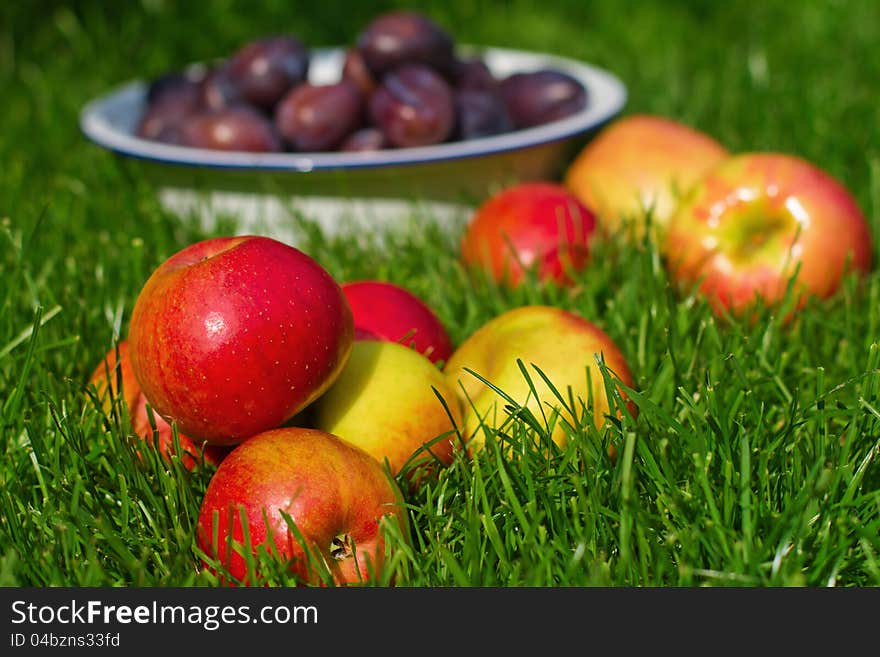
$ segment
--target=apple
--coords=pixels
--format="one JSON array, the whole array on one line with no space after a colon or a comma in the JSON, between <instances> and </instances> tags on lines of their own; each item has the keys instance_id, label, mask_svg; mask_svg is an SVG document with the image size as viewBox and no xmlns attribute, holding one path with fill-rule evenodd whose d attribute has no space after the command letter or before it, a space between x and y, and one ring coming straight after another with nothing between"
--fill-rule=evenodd
<instances>
[{"instance_id":1,"label":"apple","mask_svg":"<svg viewBox=\"0 0 880 657\"><path fill-rule=\"evenodd\" d=\"M145 395L141 393L131 414L132 429L139 436L146 440L156 440L158 451L168 459L175 453L173 428L164 418L152 411L151 406ZM221 445L212 445L205 442L199 442L178 431L178 440L181 450L181 462L185 468L191 470L199 464L200 454L204 462L217 467L229 452L232 447Z\"/></svg>"},{"instance_id":2,"label":"apple","mask_svg":"<svg viewBox=\"0 0 880 657\"><path fill-rule=\"evenodd\" d=\"M402 344L379 340L360 340L355 342L350 359L333 386L312 405L314 427L339 436L362 448L380 461L387 459L391 473L396 476L412 457L413 463L422 462L413 472L421 471L422 464L429 467L438 462L447 465L453 460L454 446L458 440L455 427L461 425L461 416L455 391L437 366L425 356ZM449 407L449 413L438 398L438 393Z\"/></svg>"},{"instance_id":3,"label":"apple","mask_svg":"<svg viewBox=\"0 0 880 657\"><path fill-rule=\"evenodd\" d=\"M340 373L350 353L353 336L352 314L339 285L319 263L298 249L266 236L215 237L190 245L164 261L147 280L134 305L128 334L133 371L156 412L192 438L220 445L234 445L253 435L282 425L324 392Z\"/></svg>"},{"instance_id":4,"label":"apple","mask_svg":"<svg viewBox=\"0 0 880 657\"><path fill-rule=\"evenodd\" d=\"M444 369L445 376L455 388L464 414L464 433L471 453L481 447L484 441L481 424L497 429L507 418L503 410L507 403L498 393L467 370L471 370L527 408L539 419L545 414L549 417L551 408L559 409L560 417L576 427L579 420L560 405L554 394L534 368L539 368L566 400L569 388L577 403L586 405L592 395L592 418L595 426L601 429L610 410L603 378L595 357L601 354L606 365L622 383L632 388L633 378L624 357L615 342L595 324L572 312L552 306L529 305L506 311L485 323L462 342L451 356ZM564 446L568 439L562 423L557 421L551 436L556 445ZM520 359L525 366L537 392L536 398L518 365ZM634 406L629 407L630 414L635 414Z\"/></svg>"},{"instance_id":5,"label":"apple","mask_svg":"<svg viewBox=\"0 0 880 657\"><path fill-rule=\"evenodd\" d=\"M162 417L153 413L151 422L151 415L148 409L149 403L135 377L131 364L128 341L121 339L116 347L110 349L89 378L89 384L94 386L98 398L104 411L109 414L115 399L121 398L126 407L134 434L146 440L152 440L155 428L158 450L168 461L175 454L174 447L173 429ZM182 451L181 462L188 469L194 468L199 462L200 446L186 435L178 432L178 442ZM227 448L218 446L202 445L204 461L215 466L224 458Z\"/></svg>"},{"instance_id":6,"label":"apple","mask_svg":"<svg viewBox=\"0 0 880 657\"><path fill-rule=\"evenodd\" d=\"M105 413L110 413L115 400L121 398L130 414L142 392L133 371L129 354L129 345L127 340L121 340L106 353L100 364L95 367L88 380L88 384L94 387L98 399Z\"/></svg>"},{"instance_id":7,"label":"apple","mask_svg":"<svg viewBox=\"0 0 880 657\"><path fill-rule=\"evenodd\" d=\"M360 280L343 283L341 287L352 311L355 339L378 339L407 344L436 363L446 360L452 352L453 344L444 325L431 307L422 299L408 289L390 282L377 280Z\"/></svg>"},{"instance_id":8,"label":"apple","mask_svg":"<svg viewBox=\"0 0 880 657\"><path fill-rule=\"evenodd\" d=\"M835 293L848 271L868 272L871 268L872 240L867 221L854 198L841 183L812 163L792 155L769 152L749 152L731 156L716 167L698 184L671 219L664 249L671 279L685 286L696 287L719 315L725 311L740 315L759 299L768 306L778 305L784 297L789 282L794 275L795 311L811 296L826 298Z\"/></svg>"},{"instance_id":9,"label":"apple","mask_svg":"<svg viewBox=\"0 0 880 657\"><path fill-rule=\"evenodd\" d=\"M338 437L323 431L301 427L282 427L257 434L235 447L220 465L208 484L198 515L197 543L205 554L219 561L236 581L246 585L253 584L243 552L248 546L244 534L246 524L252 554L262 547L289 563L290 571L304 582L319 583L319 574L312 569L303 542L315 558L323 560L337 585L367 582L383 565L386 548L381 520L386 517L405 530L407 521L400 490L379 462L363 450ZM297 531L292 531L284 515L289 517Z\"/></svg>"},{"instance_id":10,"label":"apple","mask_svg":"<svg viewBox=\"0 0 880 657\"><path fill-rule=\"evenodd\" d=\"M595 212L604 233L613 234L626 227L625 235L632 239L641 239L645 233L648 209L652 210L651 223L654 238L662 236L669 218L676 209L680 195L684 194L708 171L728 155L727 149L710 135L672 119L650 114L634 114L617 119L606 126L576 155L564 174L564 183L581 201Z\"/></svg>"},{"instance_id":11,"label":"apple","mask_svg":"<svg viewBox=\"0 0 880 657\"><path fill-rule=\"evenodd\" d=\"M570 281L570 274L583 268L589 260L591 241L594 235L596 223L594 214L568 190L560 184L542 181L531 181L513 185L492 195L477 208L471 217L461 239L461 259L465 266L485 271L498 282L515 286L521 283L527 270L535 269L540 280L564 284Z\"/></svg>"}]
</instances>

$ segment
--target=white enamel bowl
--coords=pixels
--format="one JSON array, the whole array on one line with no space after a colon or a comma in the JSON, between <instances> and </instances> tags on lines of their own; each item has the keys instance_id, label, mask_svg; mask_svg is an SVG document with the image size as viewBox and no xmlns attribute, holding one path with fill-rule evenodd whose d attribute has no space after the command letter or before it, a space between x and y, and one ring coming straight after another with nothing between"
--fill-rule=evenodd
<instances>
[{"instance_id":1,"label":"white enamel bowl","mask_svg":"<svg viewBox=\"0 0 880 657\"><path fill-rule=\"evenodd\" d=\"M491 190L506 182L556 178L573 152L590 134L621 111L626 101L626 87L613 73L577 60L547 54L506 49L469 47L470 52L480 54L495 76L552 67L576 77L587 89L588 101L585 110L556 122L491 137L422 147L353 153L243 153L181 147L142 139L133 133L145 106L147 82L134 80L88 103L81 111L80 126L87 139L119 156L126 166L138 168L154 184L164 207L189 220L196 220L209 230L221 216L235 221L238 233L263 233L296 244L303 219L316 223L327 233L381 229L398 222L438 221L453 224L467 215ZM345 48L313 49L309 73L310 82L321 83L336 81L341 73Z\"/></svg>"}]
</instances>

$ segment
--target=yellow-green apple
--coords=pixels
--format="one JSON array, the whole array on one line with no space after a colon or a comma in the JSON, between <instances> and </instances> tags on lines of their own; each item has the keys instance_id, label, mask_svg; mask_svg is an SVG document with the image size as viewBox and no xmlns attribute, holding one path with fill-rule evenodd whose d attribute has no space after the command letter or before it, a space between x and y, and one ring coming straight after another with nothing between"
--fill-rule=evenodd
<instances>
[{"instance_id":1,"label":"yellow-green apple","mask_svg":"<svg viewBox=\"0 0 880 657\"><path fill-rule=\"evenodd\" d=\"M407 520L400 490L381 464L366 452L337 436L315 429L300 427L283 427L258 434L242 442L231 451L212 476L202 501L198 521L197 542L204 553L220 562L237 583L252 585L256 583L249 573L244 553L248 548L255 556L261 548L280 557L299 580L319 584L320 572L315 570L309 556L324 561L336 584L352 584L369 581L383 566L386 549L382 518L398 522L405 538Z\"/></svg>"},{"instance_id":2,"label":"yellow-green apple","mask_svg":"<svg viewBox=\"0 0 880 657\"><path fill-rule=\"evenodd\" d=\"M796 273L793 292L796 310L811 296L824 298L834 294L848 270L866 272L871 268L872 240L867 222L852 194L837 180L814 164L796 156L770 152L749 152L731 156L716 167L694 188L671 219L664 249L671 278L704 294L717 313L727 310L739 315L759 299L768 306L777 305L784 297L788 283Z\"/></svg>"},{"instance_id":3,"label":"yellow-green apple","mask_svg":"<svg viewBox=\"0 0 880 657\"><path fill-rule=\"evenodd\" d=\"M175 454L173 428L160 416L154 413L152 424L148 407L149 403L135 377L132 369L128 342L121 339L116 347L111 348L89 377L89 384L93 386L104 411L109 414L115 399L121 398L125 404L132 429L136 435L146 440L152 440L155 426L158 450L168 460ZM182 464L188 469L194 468L199 462L201 450L205 462L217 466L225 455L228 448L204 444L200 445L184 434L178 432L178 441L182 451L180 455Z\"/></svg>"},{"instance_id":4,"label":"yellow-green apple","mask_svg":"<svg viewBox=\"0 0 880 657\"><path fill-rule=\"evenodd\" d=\"M531 305L508 310L485 323L460 344L445 366L445 376L455 388L463 410L466 436L471 453L484 443L482 425L497 429L507 418L503 410L507 403L495 390L466 370L475 372L540 418L544 412L549 418L552 409L557 409L562 419L576 427L579 419L563 407L535 368L540 369L566 401L570 389L575 401L591 411L594 425L601 429L611 408L596 357L602 357L606 365L623 384L632 387L633 379L623 355L613 340L595 324L572 312L552 306ZM562 447L568 439L562 422L557 422L552 434L553 441ZM533 393L518 364L519 359L526 368L538 394ZM629 410L634 415L636 410L633 404ZM592 397L592 407L587 406ZM582 410L579 405L576 414Z\"/></svg>"},{"instance_id":5,"label":"yellow-green apple","mask_svg":"<svg viewBox=\"0 0 880 657\"><path fill-rule=\"evenodd\" d=\"M341 285L353 315L355 339L378 339L407 344L430 359L434 363L445 361L452 352L453 344L444 325L431 307L422 299L408 289L390 282L378 280L358 280L347 282Z\"/></svg>"},{"instance_id":6,"label":"yellow-green apple","mask_svg":"<svg viewBox=\"0 0 880 657\"><path fill-rule=\"evenodd\" d=\"M596 223L594 215L574 194L560 184L546 181L530 181L513 185L493 194L478 207L472 215L461 239L461 259L466 267L487 271L496 281L514 286L521 284L526 271L534 269L540 280L564 284L570 281L571 273L581 269L588 263L590 255L590 243L594 235Z\"/></svg>"},{"instance_id":7,"label":"yellow-green apple","mask_svg":"<svg viewBox=\"0 0 880 657\"><path fill-rule=\"evenodd\" d=\"M236 444L252 435L282 425L332 385L347 360L353 340L353 323L350 309L337 281L314 259L294 247L266 236L217 237L192 244L167 259L152 273L137 298L130 321L128 336L134 374L156 412L192 438L222 445Z\"/></svg>"},{"instance_id":8,"label":"yellow-green apple","mask_svg":"<svg viewBox=\"0 0 880 657\"><path fill-rule=\"evenodd\" d=\"M564 184L586 205L596 213L599 224L605 233L615 233L625 226L628 238L637 239L644 235L647 218L646 210L651 210L652 232L653 237L662 236L670 215L676 209L680 195L685 193L710 169L728 155L727 149L711 136L690 126L665 117L648 114L633 114L616 120L606 126L584 146L564 173Z\"/></svg>"},{"instance_id":9,"label":"yellow-green apple","mask_svg":"<svg viewBox=\"0 0 880 657\"><path fill-rule=\"evenodd\" d=\"M380 461L387 459L391 473L395 476L411 458L414 472L424 472L421 466L431 467L438 462L447 465L452 461L457 436L454 428L461 425L461 417L455 392L438 367L425 356L402 344L379 340L359 340L354 343L351 356L344 370L330 389L314 402L311 408L314 426L339 436L362 448ZM446 402L447 410L438 395Z\"/></svg>"}]
</instances>

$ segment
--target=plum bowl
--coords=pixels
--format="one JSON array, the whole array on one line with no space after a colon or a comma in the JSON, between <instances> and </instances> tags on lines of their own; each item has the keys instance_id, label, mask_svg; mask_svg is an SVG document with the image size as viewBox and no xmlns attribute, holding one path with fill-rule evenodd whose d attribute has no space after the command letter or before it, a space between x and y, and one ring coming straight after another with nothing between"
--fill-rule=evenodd
<instances>
[{"instance_id":1,"label":"plum bowl","mask_svg":"<svg viewBox=\"0 0 880 657\"><path fill-rule=\"evenodd\" d=\"M488 193L506 183L557 178L578 145L623 109L628 91L620 79L609 71L581 61L545 53L472 46L466 50L480 55L495 76L552 67L576 78L587 90L587 105L579 112L555 121L502 134L428 146L356 152L286 152L256 153L212 150L161 143L136 136L136 125L145 107L148 82L132 80L87 103L80 112L80 128L87 139L117 156L122 166L136 168L155 188L163 208L210 231L222 219L232 220L238 233L259 233L297 244L305 224L316 224L327 234L370 231L434 220L448 226L457 226ZM308 75L310 83L329 83L340 79L345 48L314 49Z\"/></svg>"}]
</instances>

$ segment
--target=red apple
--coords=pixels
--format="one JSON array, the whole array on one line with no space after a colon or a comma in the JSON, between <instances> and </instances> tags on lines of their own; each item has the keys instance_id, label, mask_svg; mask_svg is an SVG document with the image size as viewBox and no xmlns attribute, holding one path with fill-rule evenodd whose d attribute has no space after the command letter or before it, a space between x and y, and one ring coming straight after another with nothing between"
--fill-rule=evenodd
<instances>
[{"instance_id":1,"label":"red apple","mask_svg":"<svg viewBox=\"0 0 880 657\"><path fill-rule=\"evenodd\" d=\"M192 438L220 445L233 445L257 433L280 426L324 392L338 376L349 356L353 339L352 313L338 284L320 264L298 249L268 237L246 236L208 239L185 248L161 264L146 282L135 303L128 331L133 372L156 412Z\"/></svg>"},{"instance_id":2,"label":"red apple","mask_svg":"<svg viewBox=\"0 0 880 657\"><path fill-rule=\"evenodd\" d=\"M389 282L376 280L361 280L341 284L342 289L353 313L355 339L376 339L407 344L430 359L434 363L447 360L452 351L453 345L445 327L431 307L423 300L408 289Z\"/></svg>"},{"instance_id":3,"label":"red apple","mask_svg":"<svg viewBox=\"0 0 880 657\"><path fill-rule=\"evenodd\" d=\"M129 354L129 346L126 340L118 342L118 359L116 346L109 350L102 361L94 370L89 379L89 383L93 385L105 412L109 412L115 399L121 394L128 412L133 431L144 440L153 440L153 428L147 408L148 402L134 375ZM175 453L174 449L173 428L161 417L154 413L153 418L156 428L158 451L169 460ZM200 446L186 435L178 432L178 441L182 451L181 458L184 467L191 469L199 463ZM218 465L225 455L227 448L217 446L203 445L204 462ZM122 386L120 390L118 385L120 377Z\"/></svg>"},{"instance_id":4,"label":"red apple","mask_svg":"<svg viewBox=\"0 0 880 657\"><path fill-rule=\"evenodd\" d=\"M645 114L635 114L618 119L605 127L584 147L571 163L564 176L565 185L596 213L600 225L610 234L628 222L629 238L640 238L644 233L648 208L652 210L652 226L657 236L662 235L669 218L676 208L680 195L686 192L711 168L728 155L726 148L709 135L686 125L665 117Z\"/></svg>"},{"instance_id":5,"label":"red apple","mask_svg":"<svg viewBox=\"0 0 880 657\"><path fill-rule=\"evenodd\" d=\"M251 551L256 555L258 547L277 552L282 559L289 562L290 571L304 582L318 583L318 575L311 567L302 544L285 519L287 514L313 556L324 561L336 584L349 584L369 581L382 567L386 550L381 519L387 517L404 529L407 523L400 490L377 460L361 449L332 434L314 429L286 427L255 435L232 450L212 477L203 499L198 520L198 544L206 554L219 560L235 580L244 584L256 583L249 577L246 560L240 551L246 545L244 527L246 522Z\"/></svg>"},{"instance_id":6,"label":"red apple","mask_svg":"<svg viewBox=\"0 0 880 657\"><path fill-rule=\"evenodd\" d=\"M142 392L132 369L128 341L122 340L106 353L100 364L95 367L89 378L88 383L93 386L104 411L109 413L115 400L121 398L129 412L135 407L138 399Z\"/></svg>"},{"instance_id":7,"label":"red apple","mask_svg":"<svg viewBox=\"0 0 880 657\"><path fill-rule=\"evenodd\" d=\"M155 432L156 444L159 452L169 459L175 453L174 444L173 427L157 413L148 411L149 402L142 392L131 412L131 421L134 432L143 439L153 441ZM199 464L200 453L206 463L218 466L232 448L228 446L207 444L203 441L199 442L178 431L178 440L181 450L181 462L185 468L192 469Z\"/></svg>"},{"instance_id":8,"label":"red apple","mask_svg":"<svg viewBox=\"0 0 880 657\"><path fill-rule=\"evenodd\" d=\"M527 269L536 268L539 278L544 281L567 282L571 272L583 268L589 260L590 248L596 225L594 214L567 189L556 183L534 181L514 185L494 194L475 211L461 240L461 257L465 266L484 269L497 281L515 286L521 282Z\"/></svg>"},{"instance_id":9,"label":"red apple","mask_svg":"<svg viewBox=\"0 0 880 657\"><path fill-rule=\"evenodd\" d=\"M783 299L789 281L800 266L795 282L796 308L802 306L809 296L828 297L836 291L848 270L866 272L871 268L872 242L868 225L854 198L841 183L813 164L797 157L780 153L754 152L732 156L711 171L685 200L671 219L665 245L665 252L671 278L687 286L697 285L718 313L727 309L738 315L759 298L767 305L776 305Z\"/></svg>"}]
</instances>

